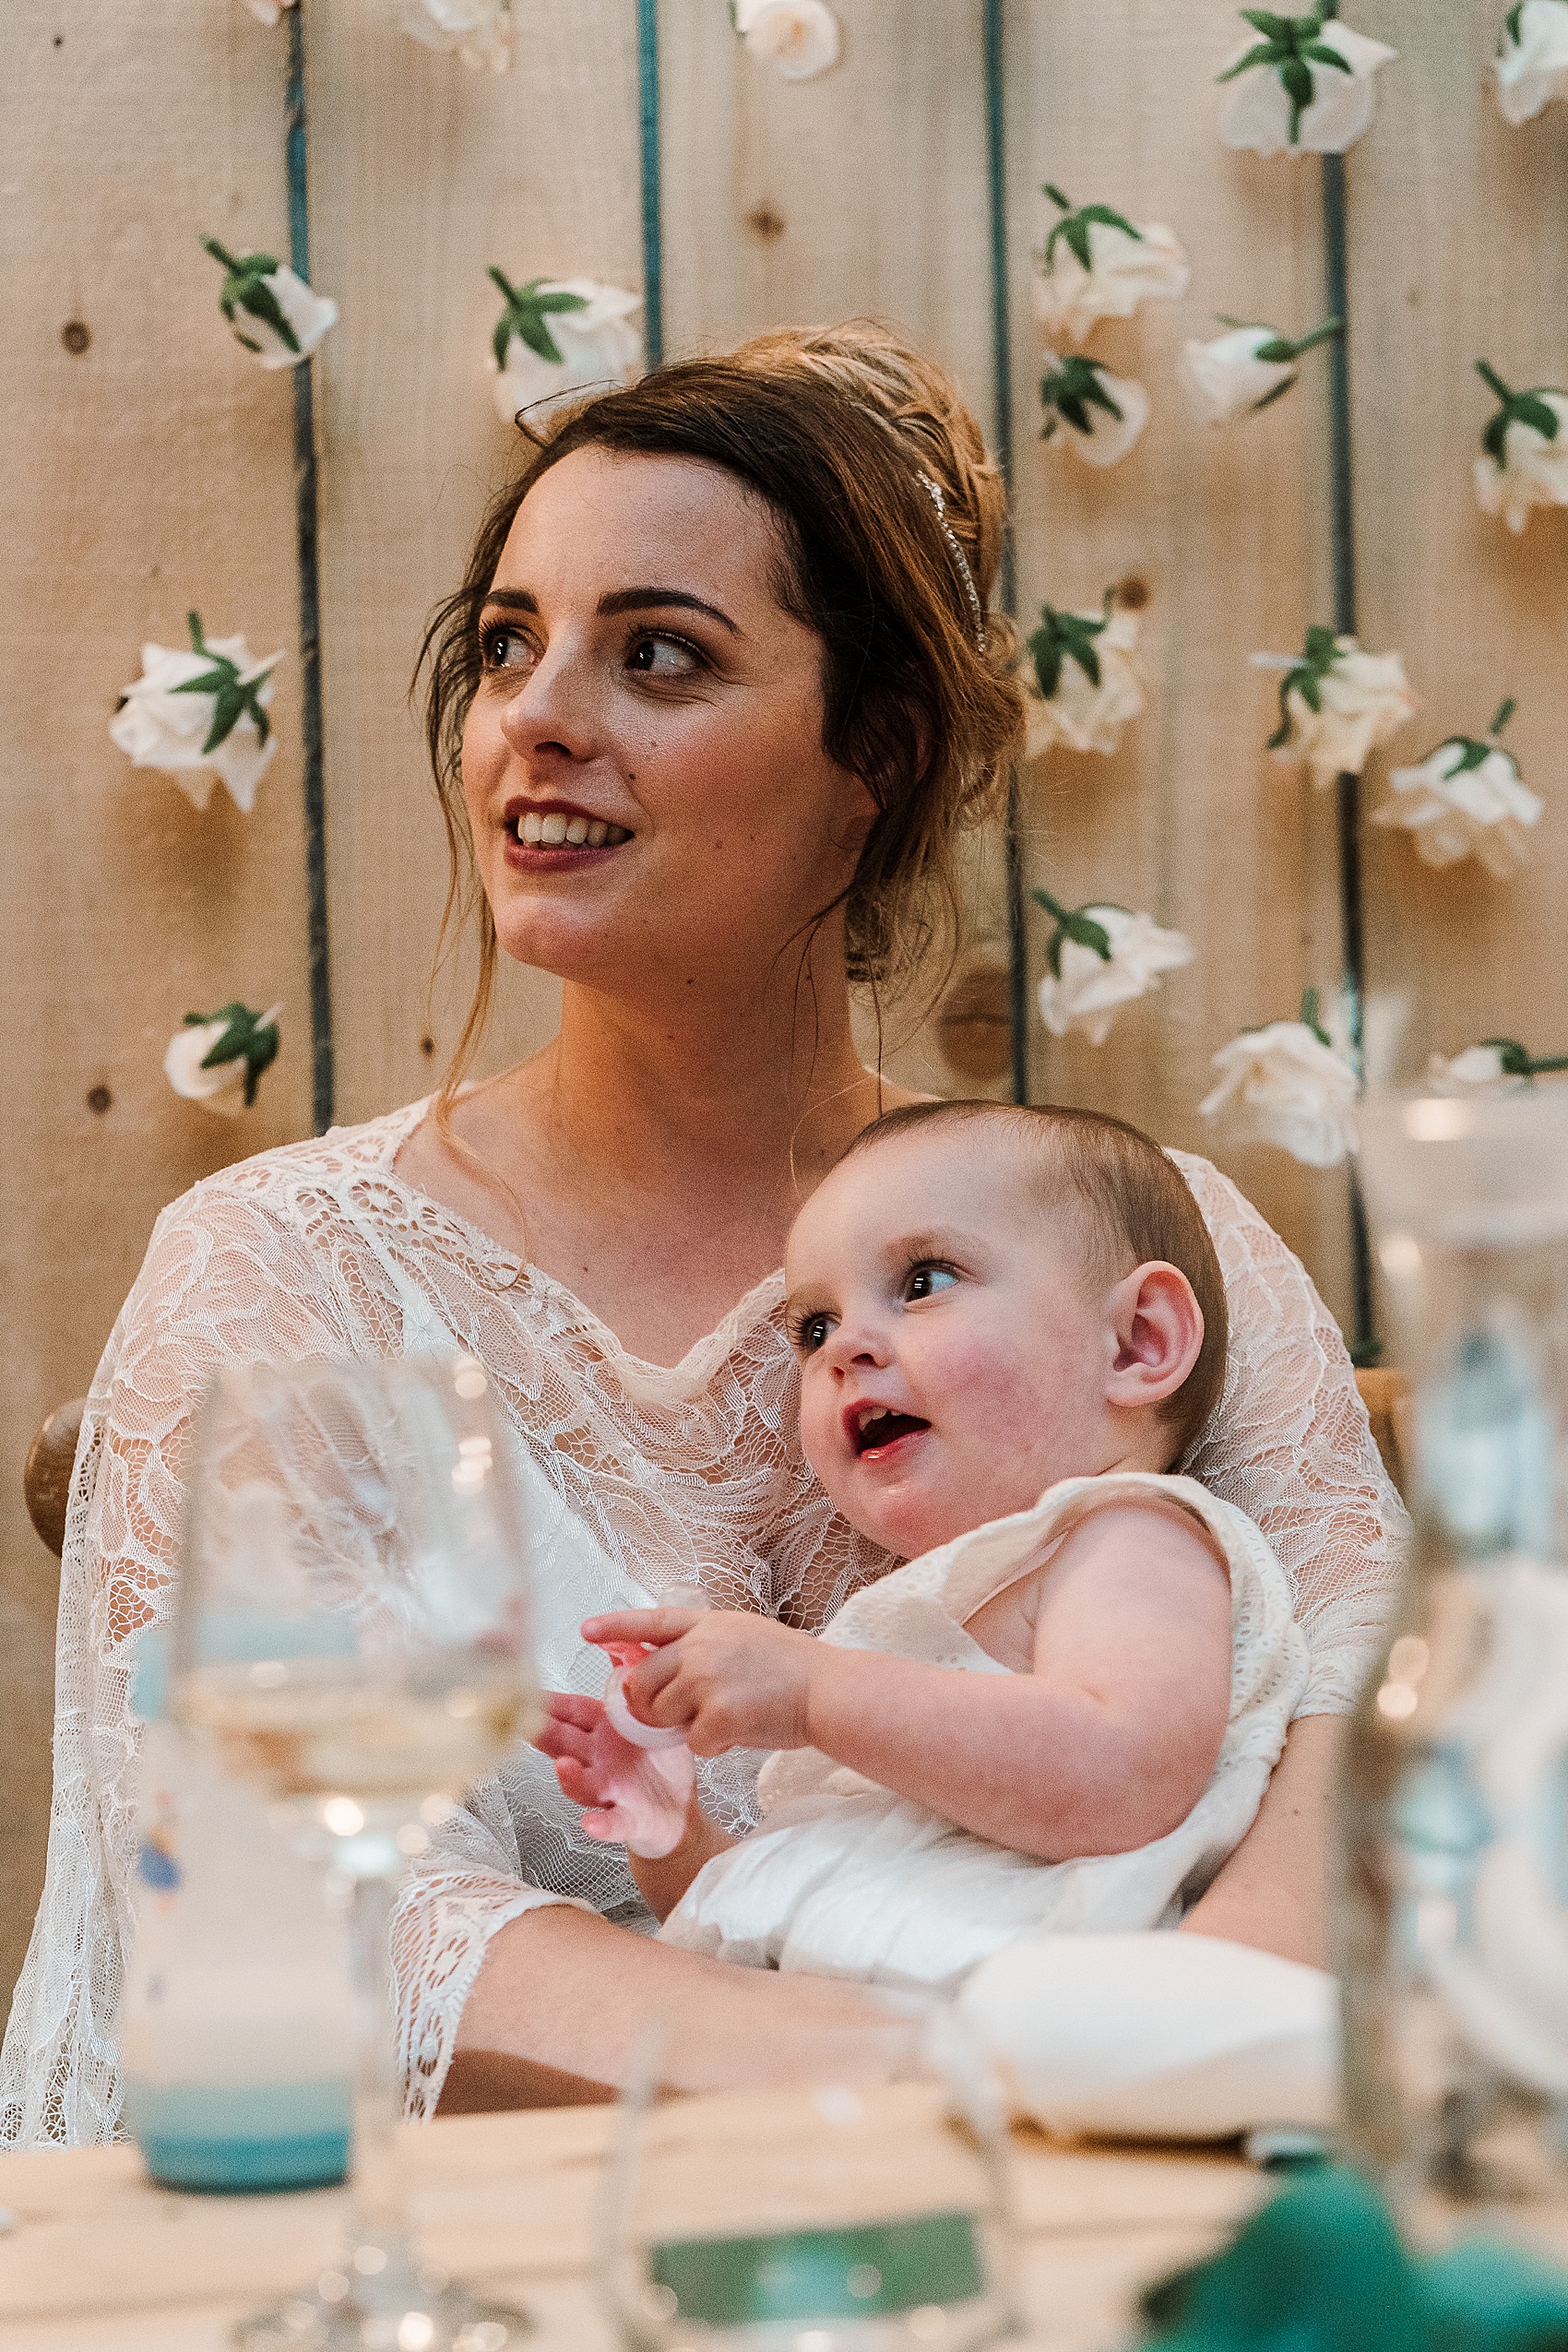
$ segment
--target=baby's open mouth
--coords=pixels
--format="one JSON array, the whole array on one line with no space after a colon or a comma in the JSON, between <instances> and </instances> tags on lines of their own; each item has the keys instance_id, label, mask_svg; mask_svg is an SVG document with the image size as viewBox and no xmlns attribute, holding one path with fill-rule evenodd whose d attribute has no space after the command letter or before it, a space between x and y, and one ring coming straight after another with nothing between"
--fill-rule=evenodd
<instances>
[{"instance_id":1,"label":"baby's open mouth","mask_svg":"<svg viewBox=\"0 0 1568 2352\"><path fill-rule=\"evenodd\" d=\"M859 1457L881 1455L904 1438L927 1431L931 1424L921 1418L900 1413L874 1405L863 1408L852 1433L852 1441Z\"/></svg>"}]
</instances>

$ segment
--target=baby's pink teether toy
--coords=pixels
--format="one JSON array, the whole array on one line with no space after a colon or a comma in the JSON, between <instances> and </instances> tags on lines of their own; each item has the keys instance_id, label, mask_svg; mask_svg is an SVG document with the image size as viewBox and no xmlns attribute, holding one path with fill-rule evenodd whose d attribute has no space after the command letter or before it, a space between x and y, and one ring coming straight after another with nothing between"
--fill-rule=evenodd
<instances>
[{"instance_id":1,"label":"baby's pink teether toy","mask_svg":"<svg viewBox=\"0 0 1568 2352\"><path fill-rule=\"evenodd\" d=\"M646 1725L631 1715L625 1693L625 1677L654 1645L642 1644L605 1644L614 1667L603 1696L604 1716L590 1735L594 1765L609 1792L600 1806L583 1812L583 1826L594 1838L621 1843L642 1859L660 1859L672 1851L683 1835L695 1782L695 1764L682 1730Z\"/></svg>"}]
</instances>

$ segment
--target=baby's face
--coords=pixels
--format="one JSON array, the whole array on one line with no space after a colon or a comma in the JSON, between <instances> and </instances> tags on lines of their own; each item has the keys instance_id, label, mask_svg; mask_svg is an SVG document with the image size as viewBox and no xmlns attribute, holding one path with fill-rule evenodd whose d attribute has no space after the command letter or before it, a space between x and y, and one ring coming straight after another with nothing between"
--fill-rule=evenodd
<instances>
[{"instance_id":1,"label":"baby's face","mask_svg":"<svg viewBox=\"0 0 1568 2352\"><path fill-rule=\"evenodd\" d=\"M992 1518L1028 1507L1055 1479L1110 1467L1115 1453L1104 1390L1119 1345L1108 1303L1090 1290L1083 1244L1070 1218L1055 1221L1029 1198L1015 1153L989 1122L898 1134L838 1166L806 1204L792 1229L786 1262L790 1336L802 1362L802 1431L804 1452L840 1511L858 1529L901 1557L911 1557Z\"/></svg>"}]
</instances>

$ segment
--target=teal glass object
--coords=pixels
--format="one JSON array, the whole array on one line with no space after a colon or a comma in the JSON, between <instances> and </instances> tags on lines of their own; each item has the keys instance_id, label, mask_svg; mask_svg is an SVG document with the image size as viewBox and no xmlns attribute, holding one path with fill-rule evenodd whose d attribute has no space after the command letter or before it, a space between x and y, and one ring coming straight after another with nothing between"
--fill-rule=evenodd
<instances>
[{"instance_id":1,"label":"teal glass object","mask_svg":"<svg viewBox=\"0 0 1568 2352\"><path fill-rule=\"evenodd\" d=\"M248 2085L154 2085L132 2079L125 2085L125 2117L154 2181L172 2189L225 2193L294 2191L337 2184L347 2172L351 2126L350 2085L347 2078Z\"/></svg>"},{"instance_id":2,"label":"teal glass object","mask_svg":"<svg viewBox=\"0 0 1568 2352\"><path fill-rule=\"evenodd\" d=\"M672 2241L649 2249L648 2272L654 2285L674 2299L671 2315L714 2327L860 2318L973 2302L984 2292L985 2279L971 2215L937 2212L891 2222L785 2233Z\"/></svg>"}]
</instances>

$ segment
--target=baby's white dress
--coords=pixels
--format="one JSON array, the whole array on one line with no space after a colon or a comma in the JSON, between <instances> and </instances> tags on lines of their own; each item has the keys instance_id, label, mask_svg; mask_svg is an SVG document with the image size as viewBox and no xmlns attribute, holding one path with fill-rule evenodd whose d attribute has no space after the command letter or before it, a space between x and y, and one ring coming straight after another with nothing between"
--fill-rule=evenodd
<instances>
[{"instance_id":1,"label":"baby's white dress","mask_svg":"<svg viewBox=\"0 0 1568 2352\"><path fill-rule=\"evenodd\" d=\"M1187 1477L1135 1472L1060 1480L1030 1509L968 1532L853 1594L821 1633L823 1642L975 1673L1007 1674L964 1628L981 1606L1037 1569L1071 1527L1097 1507L1156 1497L1182 1505L1211 1531L1229 1570L1233 1669L1228 1726L1208 1787L1175 1830L1135 1850L1047 1863L980 1838L810 1748L772 1755L757 1779L762 1828L705 1867L661 1930L662 1940L735 1963L898 1985L944 1986L1007 1943L1047 1931L1122 1932L1174 1925L1252 1823L1308 1677L1307 1644L1293 1620L1289 1580L1256 1524Z\"/></svg>"}]
</instances>

